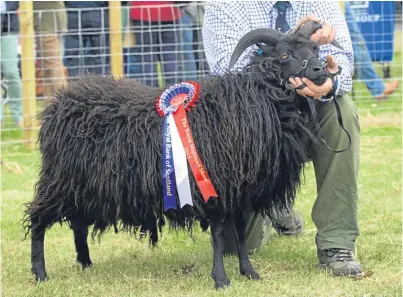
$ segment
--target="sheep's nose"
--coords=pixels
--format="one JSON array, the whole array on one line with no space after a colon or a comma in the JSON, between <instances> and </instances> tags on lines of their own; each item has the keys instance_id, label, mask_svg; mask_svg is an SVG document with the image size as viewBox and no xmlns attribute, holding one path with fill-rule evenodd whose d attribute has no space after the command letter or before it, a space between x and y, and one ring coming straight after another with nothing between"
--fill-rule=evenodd
<instances>
[{"instance_id":1,"label":"sheep's nose","mask_svg":"<svg viewBox=\"0 0 403 297\"><path fill-rule=\"evenodd\" d=\"M313 71L316 72L320 72L324 71L324 66L322 65L316 65L313 67Z\"/></svg>"}]
</instances>

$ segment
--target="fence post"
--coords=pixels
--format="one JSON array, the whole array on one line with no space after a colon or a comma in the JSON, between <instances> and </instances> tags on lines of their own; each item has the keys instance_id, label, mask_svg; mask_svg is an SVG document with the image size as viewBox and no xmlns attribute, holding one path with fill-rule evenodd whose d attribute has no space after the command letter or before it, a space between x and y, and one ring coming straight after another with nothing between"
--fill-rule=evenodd
<instances>
[{"instance_id":1,"label":"fence post","mask_svg":"<svg viewBox=\"0 0 403 297\"><path fill-rule=\"evenodd\" d=\"M22 86L23 104L24 134L23 132L24 143L27 148L31 150L35 149L36 141L36 88L35 65L34 38L33 15L33 5L32 1L20 1L20 33L21 55L21 66Z\"/></svg>"},{"instance_id":2,"label":"fence post","mask_svg":"<svg viewBox=\"0 0 403 297\"><path fill-rule=\"evenodd\" d=\"M339 1L339 5L344 15L345 11L345 6L344 1Z\"/></svg>"},{"instance_id":3,"label":"fence post","mask_svg":"<svg viewBox=\"0 0 403 297\"><path fill-rule=\"evenodd\" d=\"M123 52L122 31L121 16L122 18L121 11L121 1L109 1L109 11L110 43L110 59L111 69L112 75L116 78L123 78Z\"/></svg>"}]
</instances>

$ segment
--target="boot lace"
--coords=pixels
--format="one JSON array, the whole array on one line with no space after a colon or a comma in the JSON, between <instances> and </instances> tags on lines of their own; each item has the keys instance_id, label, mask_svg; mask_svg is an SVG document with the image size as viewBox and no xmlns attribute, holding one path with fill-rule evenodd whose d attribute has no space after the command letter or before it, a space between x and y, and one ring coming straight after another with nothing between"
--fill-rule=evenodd
<instances>
[{"instance_id":1,"label":"boot lace","mask_svg":"<svg viewBox=\"0 0 403 297\"><path fill-rule=\"evenodd\" d=\"M332 254L330 255L328 255L335 258L339 261L353 261L353 256L351 252L352 251L340 249L329 249L328 252Z\"/></svg>"}]
</instances>

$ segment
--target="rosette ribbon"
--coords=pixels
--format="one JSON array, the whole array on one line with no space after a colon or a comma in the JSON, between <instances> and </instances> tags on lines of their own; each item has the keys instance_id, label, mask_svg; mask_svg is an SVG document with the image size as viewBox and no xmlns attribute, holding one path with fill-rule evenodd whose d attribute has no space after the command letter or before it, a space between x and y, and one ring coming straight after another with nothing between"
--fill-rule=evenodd
<instances>
[{"instance_id":1,"label":"rosette ribbon","mask_svg":"<svg viewBox=\"0 0 403 297\"><path fill-rule=\"evenodd\" d=\"M188 81L173 85L163 92L157 100L156 107L159 114L164 117L163 126L162 178L163 184L164 206L165 211L171 208L176 209L176 189L178 193L181 208L187 204L193 206L187 163L188 162L204 200L207 202L209 198L218 196L204 167L197 152L187 118L186 113L197 101L199 94L199 86L197 82Z\"/></svg>"}]
</instances>

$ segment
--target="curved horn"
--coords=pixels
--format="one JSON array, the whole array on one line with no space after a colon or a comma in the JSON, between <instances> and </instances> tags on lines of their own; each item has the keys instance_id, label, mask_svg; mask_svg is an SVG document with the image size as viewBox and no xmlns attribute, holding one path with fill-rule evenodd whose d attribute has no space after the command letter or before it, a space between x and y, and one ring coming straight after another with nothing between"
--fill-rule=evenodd
<instances>
[{"instance_id":1,"label":"curved horn","mask_svg":"<svg viewBox=\"0 0 403 297\"><path fill-rule=\"evenodd\" d=\"M283 33L274 29L266 28L260 28L251 31L246 34L240 39L233 52L230 60L229 67L230 70L233 67L240 56L241 56L245 49L254 44L262 42L268 45L272 45L276 44L279 37L283 35Z\"/></svg>"},{"instance_id":2,"label":"curved horn","mask_svg":"<svg viewBox=\"0 0 403 297\"><path fill-rule=\"evenodd\" d=\"M317 30L322 28L322 25L319 23L312 21L308 21L308 22L301 24L301 26L300 27L296 29L295 34L298 35L302 36L308 39L310 39L311 35L315 33ZM344 50L344 49L335 39L331 44L340 49Z\"/></svg>"}]
</instances>

